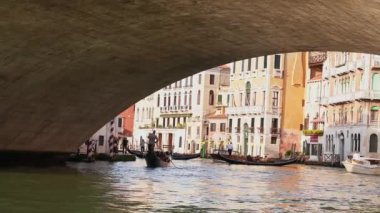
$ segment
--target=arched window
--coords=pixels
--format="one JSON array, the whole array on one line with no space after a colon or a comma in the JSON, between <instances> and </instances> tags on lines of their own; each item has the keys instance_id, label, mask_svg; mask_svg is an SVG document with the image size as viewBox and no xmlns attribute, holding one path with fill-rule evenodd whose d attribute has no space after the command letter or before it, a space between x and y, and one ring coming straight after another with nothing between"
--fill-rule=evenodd
<instances>
[{"instance_id":1,"label":"arched window","mask_svg":"<svg viewBox=\"0 0 380 213\"><path fill-rule=\"evenodd\" d=\"M179 139L179 143L178 147L181 148L182 146L182 136L180 136Z\"/></svg>"},{"instance_id":2,"label":"arched window","mask_svg":"<svg viewBox=\"0 0 380 213\"><path fill-rule=\"evenodd\" d=\"M209 105L214 105L214 92L215 91L211 90L209 92Z\"/></svg>"},{"instance_id":3,"label":"arched window","mask_svg":"<svg viewBox=\"0 0 380 213\"><path fill-rule=\"evenodd\" d=\"M173 105L176 106L177 102L177 95L178 94L174 93L174 98Z\"/></svg>"},{"instance_id":4,"label":"arched window","mask_svg":"<svg viewBox=\"0 0 380 213\"><path fill-rule=\"evenodd\" d=\"M189 104L191 107L192 103L192 91L190 91L189 94Z\"/></svg>"},{"instance_id":5,"label":"arched window","mask_svg":"<svg viewBox=\"0 0 380 213\"><path fill-rule=\"evenodd\" d=\"M138 107L136 111L137 111L136 115L137 113L136 119L137 123L139 121L140 111Z\"/></svg>"},{"instance_id":6,"label":"arched window","mask_svg":"<svg viewBox=\"0 0 380 213\"><path fill-rule=\"evenodd\" d=\"M187 91L185 91L184 100L184 105L187 106Z\"/></svg>"},{"instance_id":7,"label":"arched window","mask_svg":"<svg viewBox=\"0 0 380 213\"><path fill-rule=\"evenodd\" d=\"M166 101L167 103L167 98L165 93L164 95L164 105L165 107L167 105Z\"/></svg>"},{"instance_id":8,"label":"arched window","mask_svg":"<svg viewBox=\"0 0 380 213\"><path fill-rule=\"evenodd\" d=\"M250 82L247 82L245 86L246 94L245 102L245 106L250 106L251 92L251 86Z\"/></svg>"},{"instance_id":9,"label":"arched window","mask_svg":"<svg viewBox=\"0 0 380 213\"><path fill-rule=\"evenodd\" d=\"M160 105L160 94L158 94L157 99L157 107L161 106Z\"/></svg>"},{"instance_id":10,"label":"arched window","mask_svg":"<svg viewBox=\"0 0 380 213\"><path fill-rule=\"evenodd\" d=\"M168 106L172 105L171 104L171 96L169 92L168 97Z\"/></svg>"},{"instance_id":11,"label":"arched window","mask_svg":"<svg viewBox=\"0 0 380 213\"><path fill-rule=\"evenodd\" d=\"M181 104L181 92L179 92L178 95L178 106L182 105Z\"/></svg>"},{"instance_id":12,"label":"arched window","mask_svg":"<svg viewBox=\"0 0 380 213\"><path fill-rule=\"evenodd\" d=\"M377 152L378 146L378 136L375 134L371 134L370 137L369 148L369 152Z\"/></svg>"},{"instance_id":13,"label":"arched window","mask_svg":"<svg viewBox=\"0 0 380 213\"><path fill-rule=\"evenodd\" d=\"M199 89L197 95L197 105L200 105L200 97L201 93Z\"/></svg>"}]
</instances>

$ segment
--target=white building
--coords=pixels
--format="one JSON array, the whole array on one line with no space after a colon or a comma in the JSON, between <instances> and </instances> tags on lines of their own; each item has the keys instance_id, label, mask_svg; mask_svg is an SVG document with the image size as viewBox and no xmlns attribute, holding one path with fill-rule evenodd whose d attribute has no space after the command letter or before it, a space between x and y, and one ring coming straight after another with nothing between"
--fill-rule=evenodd
<instances>
[{"instance_id":1,"label":"white building","mask_svg":"<svg viewBox=\"0 0 380 213\"><path fill-rule=\"evenodd\" d=\"M219 88L229 84L229 69L225 67L216 67L177 81L156 92L147 98L140 101L136 104L136 110L134 130L134 136L135 140L139 140L140 136L146 140L148 133L155 129L159 140L159 146L165 150L181 153L190 153L199 152L202 142L205 141L208 131L208 127L205 115L215 112L215 107Z\"/></svg>"},{"instance_id":2,"label":"white building","mask_svg":"<svg viewBox=\"0 0 380 213\"><path fill-rule=\"evenodd\" d=\"M358 53L336 52L329 52L323 67L322 103L326 108L325 126L324 133L325 144L324 151L325 154L338 154L341 161L348 157L347 156L357 152L365 156L380 157L378 139L380 136L379 110L380 106L380 56Z\"/></svg>"}]
</instances>

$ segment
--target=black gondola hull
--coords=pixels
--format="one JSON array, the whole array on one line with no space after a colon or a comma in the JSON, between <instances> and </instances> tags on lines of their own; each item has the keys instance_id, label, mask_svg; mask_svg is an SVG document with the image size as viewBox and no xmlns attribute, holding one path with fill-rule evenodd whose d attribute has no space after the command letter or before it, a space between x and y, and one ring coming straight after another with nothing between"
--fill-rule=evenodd
<instances>
[{"instance_id":1,"label":"black gondola hull","mask_svg":"<svg viewBox=\"0 0 380 213\"><path fill-rule=\"evenodd\" d=\"M162 159L153 152L154 153L149 153L149 152L145 155L145 159L146 161L147 167L153 168L158 167L166 167L170 165L170 160L168 156L165 156L167 160L164 160Z\"/></svg>"},{"instance_id":2,"label":"black gondola hull","mask_svg":"<svg viewBox=\"0 0 380 213\"><path fill-rule=\"evenodd\" d=\"M294 158L287 160L281 160L273 162L254 161L241 160L233 159L230 158L221 154L219 154L220 159L225 161L231 164L249 165L266 166L282 166L294 163L298 160L295 158Z\"/></svg>"},{"instance_id":3,"label":"black gondola hull","mask_svg":"<svg viewBox=\"0 0 380 213\"><path fill-rule=\"evenodd\" d=\"M140 151L136 150L132 150L128 149L127 150L129 153L134 155L140 158L144 158L144 153Z\"/></svg>"},{"instance_id":4,"label":"black gondola hull","mask_svg":"<svg viewBox=\"0 0 380 213\"><path fill-rule=\"evenodd\" d=\"M185 154L173 153L172 155L172 159L175 160L188 160L198 158L200 157L200 153L192 154Z\"/></svg>"}]
</instances>

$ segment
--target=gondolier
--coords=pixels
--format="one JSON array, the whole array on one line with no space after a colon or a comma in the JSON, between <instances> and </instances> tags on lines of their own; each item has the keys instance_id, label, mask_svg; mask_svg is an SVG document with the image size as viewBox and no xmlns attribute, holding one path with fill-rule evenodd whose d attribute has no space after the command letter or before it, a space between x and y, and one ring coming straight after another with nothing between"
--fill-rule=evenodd
<instances>
[{"instance_id":1,"label":"gondolier","mask_svg":"<svg viewBox=\"0 0 380 213\"><path fill-rule=\"evenodd\" d=\"M153 130L153 132L148 135L148 150L149 152L153 152L155 147L155 145L158 141L158 139L156 135L155 134L155 130Z\"/></svg>"},{"instance_id":2,"label":"gondolier","mask_svg":"<svg viewBox=\"0 0 380 213\"><path fill-rule=\"evenodd\" d=\"M229 154L230 157L231 155L233 150L233 146L231 141L230 144L227 145L227 149Z\"/></svg>"}]
</instances>

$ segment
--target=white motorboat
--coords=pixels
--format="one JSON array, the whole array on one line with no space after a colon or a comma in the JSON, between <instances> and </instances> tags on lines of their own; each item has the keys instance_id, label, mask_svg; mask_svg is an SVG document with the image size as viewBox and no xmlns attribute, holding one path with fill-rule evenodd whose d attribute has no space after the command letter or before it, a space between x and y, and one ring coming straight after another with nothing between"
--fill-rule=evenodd
<instances>
[{"instance_id":1,"label":"white motorboat","mask_svg":"<svg viewBox=\"0 0 380 213\"><path fill-rule=\"evenodd\" d=\"M380 175L380 159L374 158L361 157L359 154L354 154L351 160L347 159L347 160L342 162L347 172L362 174L375 175Z\"/></svg>"}]
</instances>

